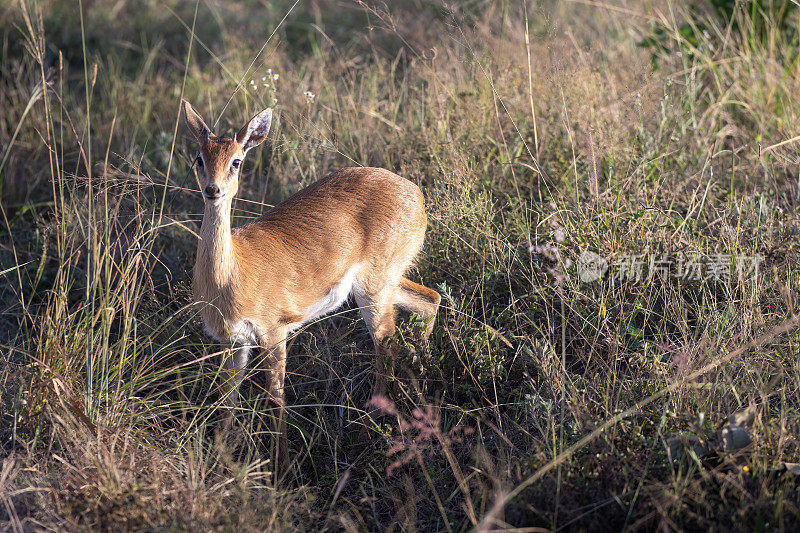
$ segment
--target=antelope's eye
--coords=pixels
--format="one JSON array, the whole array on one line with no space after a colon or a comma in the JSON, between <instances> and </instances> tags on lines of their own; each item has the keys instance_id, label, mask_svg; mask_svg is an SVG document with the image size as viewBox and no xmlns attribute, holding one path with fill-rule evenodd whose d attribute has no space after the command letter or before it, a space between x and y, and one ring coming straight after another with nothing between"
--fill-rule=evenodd
<instances>
[{"instance_id":1,"label":"antelope's eye","mask_svg":"<svg viewBox=\"0 0 800 533\"><path fill-rule=\"evenodd\" d=\"M240 167L241 161L240 159L234 159L232 162L232 167L236 169Z\"/></svg>"},{"instance_id":2,"label":"antelope's eye","mask_svg":"<svg viewBox=\"0 0 800 533\"><path fill-rule=\"evenodd\" d=\"M202 168L203 166L203 160L201 156L199 155L198 155L195 162L198 167Z\"/></svg>"}]
</instances>

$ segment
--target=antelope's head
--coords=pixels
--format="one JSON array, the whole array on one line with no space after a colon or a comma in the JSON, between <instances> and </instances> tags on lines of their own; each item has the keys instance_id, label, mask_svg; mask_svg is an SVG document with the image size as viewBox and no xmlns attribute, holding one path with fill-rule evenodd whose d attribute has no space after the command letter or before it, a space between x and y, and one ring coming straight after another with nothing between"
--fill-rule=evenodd
<instances>
[{"instance_id":1,"label":"antelope's head","mask_svg":"<svg viewBox=\"0 0 800 533\"><path fill-rule=\"evenodd\" d=\"M239 174L245 154L252 148L262 143L268 133L272 116L272 109L268 108L260 112L241 128L234 138L220 137L215 136L189 102L183 100L183 109L187 126L200 145L200 151L195 162L202 192L206 202L215 204L234 197L238 189Z\"/></svg>"}]
</instances>

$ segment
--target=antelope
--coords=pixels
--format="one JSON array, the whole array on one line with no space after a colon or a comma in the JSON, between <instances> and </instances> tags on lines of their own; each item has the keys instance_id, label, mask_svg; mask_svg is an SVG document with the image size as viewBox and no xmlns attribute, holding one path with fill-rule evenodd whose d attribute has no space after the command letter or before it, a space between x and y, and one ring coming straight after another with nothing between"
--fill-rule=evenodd
<instances>
[{"instance_id":1,"label":"antelope","mask_svg":"<svg viewBox=\"0 0 800 533\"><path fill-rule=\"evenodd\" d=\"M193 300L199 305L205 331L216 340L227 345L222 366L224 376L221 395L225 405L236 407L239 389L252 348L258 347L266 353L270 407L277 408L274 431L279 439L278 447L285 462L286 442L284 387L287 336L299 327L338 309L352 294L370 333L376 351L376 372L374 394L386 394L385 373L391 373L397 356L396 345L390 341L395 331L395 306L417 314L427 323L420 337L426 341L431 333L441 295L404 277L422 247L427 223L422 193L414 183L382 168L349 167L333 172L293 195L242 227L231 229L231 208L245 154L265 140L271 124L272 108L259 112L231 138L215 136L189 102L182 102L187 127L201 147L195 165L204 200L204 212L193 275Z\"/></svg>"}]
</instances>

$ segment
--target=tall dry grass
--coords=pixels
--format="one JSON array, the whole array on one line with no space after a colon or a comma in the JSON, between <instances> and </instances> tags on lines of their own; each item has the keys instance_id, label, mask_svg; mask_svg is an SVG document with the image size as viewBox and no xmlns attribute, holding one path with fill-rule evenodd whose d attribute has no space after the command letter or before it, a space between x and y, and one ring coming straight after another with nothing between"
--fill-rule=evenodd
<instances>
[{"instance_id":1,"label":"tall dry grass","mask_svg":"<svg viewBox=\"0 0 800 533\"><path fill-rule=\"evenodd\" d=\"M0 148L1 284L0 520L6 529L210 529L481 530L535 527L550 529L791 529L797 525L798 348L796 325L798 203L798 50L796 33L774 25L756 26L752 5L740 1L733 20L670 2L369 2L68 2L41 0L2 4ZM330 170L349 164L389 167L422 186L431 220L424 252L414 275L443 293L443 305L431 344L415 357L409 349L398 371L399 396L378 402L390 417L367 415L372 370L369 336L350 309L300 331L290 342L288 388L292 469L278 479L267 459L269 409L257 360L244 388L235 434L217 437L219 348L203 337L187 288L203 204L190 169L194 154L177 116L181 97L190 99L222 134L276 99L278 114L269 142L247 160L234 215L240 225ZM617 264L629 255L764 256L758 277L694 281L663 275L637 281L581 282L575 264L587 248ZM752 405L751 444L739 451L697 452L717 445L728 414ZM662 36L658 49L639 46L653 34Z\"/></svg>"}]
</instances>

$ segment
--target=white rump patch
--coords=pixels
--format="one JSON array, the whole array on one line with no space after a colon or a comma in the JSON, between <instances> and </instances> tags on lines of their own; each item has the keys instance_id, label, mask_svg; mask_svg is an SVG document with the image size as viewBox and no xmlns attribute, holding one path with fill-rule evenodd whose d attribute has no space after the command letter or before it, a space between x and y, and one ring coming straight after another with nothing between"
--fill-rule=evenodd
<instances>
[{"instance_id":1,"label":"white rump patch","mask_svg":"<svg viewBox=\"0 0 800 533\"><path fill-rule=\"evenodd\" d=\"M340 281L331 289L327 295L317 302L310 306L306 312L306 316L301 323L292 324L289 329L294 329L302 325L313 321L321 317L338 309L346 300L352 291L356 275L363 265L358 264L353 266L348 270Z\"/></svg>"}]
</instances>

